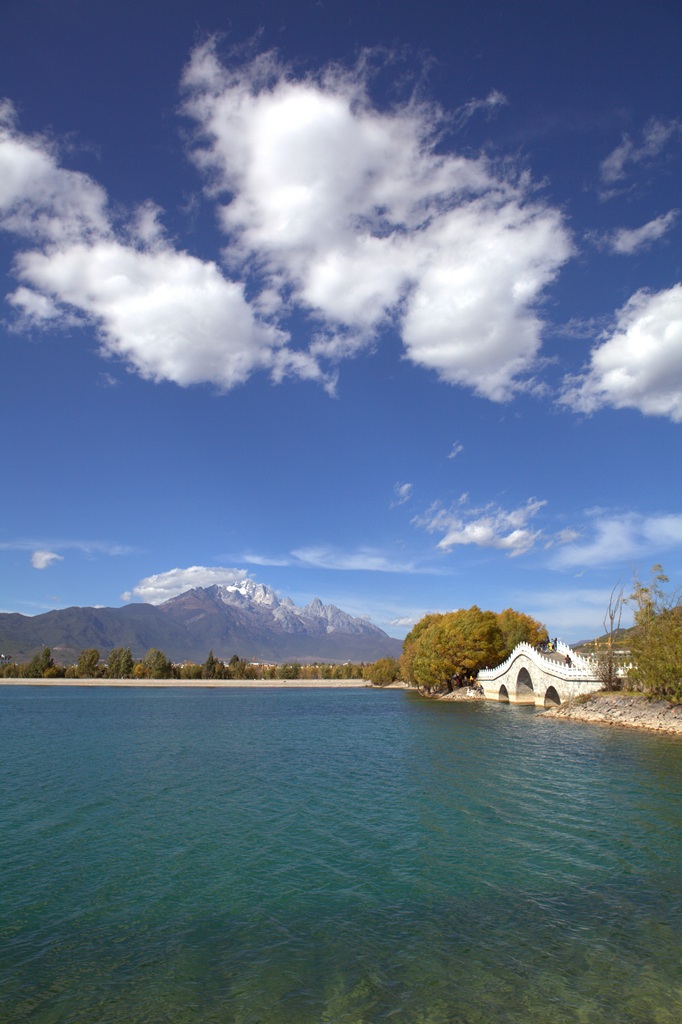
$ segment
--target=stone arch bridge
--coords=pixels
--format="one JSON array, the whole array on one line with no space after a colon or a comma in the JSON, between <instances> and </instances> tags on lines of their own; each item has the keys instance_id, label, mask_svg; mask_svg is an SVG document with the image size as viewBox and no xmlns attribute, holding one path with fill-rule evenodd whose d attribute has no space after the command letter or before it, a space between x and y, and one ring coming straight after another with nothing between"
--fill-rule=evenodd
<instances>
[{"instance_id":1,"label":"stone arch bridge","mask_svg":"<svg viewBox=\"0 0 682 1024\"><path fill-rule=\"evenodd\" d=\"M494 668L479 671L476 682L482 686L486 699L513 703L546 706L556 705L580 694L594 692L603 686L598 676L596 661L583 657L564 644L558 641L555 652L541 653L527 643L517 645L505 662Z\"/></svg>"}]
</instances>

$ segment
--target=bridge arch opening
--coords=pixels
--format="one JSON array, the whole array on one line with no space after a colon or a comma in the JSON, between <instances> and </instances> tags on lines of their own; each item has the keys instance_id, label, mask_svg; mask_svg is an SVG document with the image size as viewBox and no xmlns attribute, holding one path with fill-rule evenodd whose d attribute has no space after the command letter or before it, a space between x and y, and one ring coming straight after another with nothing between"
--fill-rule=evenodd
<instances>
[{"instance_id":1,"label":"bridge arch opening","mask_svg":"<svg viewBox=\"0 0 682 1024\"><path fill-rule=\"evenodd\" d=\"M535 696L532 679L528 670L523 666L518 673L516 681L516 698L517 702L535 703Z\"/></svg>"},{"instance_id":2,"label":"bridge arch opening","mask_svg":"<svg viewBox=\"0 0 682 1024\"><path fill-rule=\"evenodd\" d=\"M547 707L557 706L561 704L560 696L554 686L549 686L545 694L544 701L544 706Z\"/></svg>"},{"instance_id":3,"label":"bridge arch opening","mask_svg":"<svg viewBox=\"0 0 682 1024\"><path fill-rule=\"evenodd\" d=\"M509 696L507 688L505 684L502 684L499 689L498 700L502 702L509 702Z\"/></svg>"}]
</instances>

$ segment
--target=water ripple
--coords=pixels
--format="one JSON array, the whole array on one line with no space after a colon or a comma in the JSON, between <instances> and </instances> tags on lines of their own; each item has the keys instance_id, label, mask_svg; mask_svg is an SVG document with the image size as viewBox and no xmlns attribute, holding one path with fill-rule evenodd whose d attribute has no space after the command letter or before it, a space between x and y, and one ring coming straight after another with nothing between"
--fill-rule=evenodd
<instances>
[{"instance_id":1,"label":"water ripple","mask_svg":"<svg viewBox=\"0 0 682 1024\"><path fill-rule=\"evenodd\" d=\"M682 810L682 745L661 737L545 722L535 709L427 702L405 693L270 691L27 690L0 687L2 822L0 840L0 1020L13 1024L377 1024L386 1020L403 1024L676 1024L682 1017L682 899L679 892Z\"/></svg>"}]
</instances>

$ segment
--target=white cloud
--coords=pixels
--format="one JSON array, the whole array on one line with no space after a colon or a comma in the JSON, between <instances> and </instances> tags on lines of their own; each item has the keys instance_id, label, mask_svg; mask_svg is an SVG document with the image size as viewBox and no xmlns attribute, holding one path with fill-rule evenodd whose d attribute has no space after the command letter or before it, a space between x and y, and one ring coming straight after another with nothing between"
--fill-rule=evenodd
<instances>
[{"instance_id":1,"label":"white cloud","mask_svg":"<svg viewBox=\"0 0 682 1024\"><path fill-rule=\"evenodd\" d=\"M24 322L35 325L43 325L49 322L63 321L63 312L59 307L50 297L21 286L7 296L8 301L21 313Z\"/></svg>"},{"instance_id":2,"label":"white cloud","mask_svg":"<svg viewBox=\"0 0 682 1024\"><path fill-rule=\"evenodd\" d=\"M638 291L618 313L615 330L593 349L589 367L583 375L566 378L562 402L577 411L590 413L601 407L634 408L647 415L667 416L675 422L682 422L682 283L657 293Z\"/></svg>"},{"instance_id":3,"label":"white cloud","mask_svg":"<svg viewBox=\"0 0 682 1024\"><path fill-rule=\"evenodd\" d=\"M381 113L372 106L362 71L324 70L319 76L298 80L269 54L235 68L222 66L212 42L195 50L183 79L187 95L184 111L198 123L198 142L192 157L208 178L210 196L230 196L220 212L234 266L261 268L271 308L276 293L283 307L292 301L322 321L340 344L349 331L356 346L374 336L383 325L398 323L409 360L436 371L443 380L464 385L493 400L506 400L531 369L540 345L541 324L534 310L543 290L570 255L571 245L559 211L529 199L532 185L524 179L503 179L486 160L439 154L435 148L441 115L435 107L413 103ZM503 100L493 93L484 104L490 108Z\"/></svg>"},{"instance_id":4,"label":"white cloud","mask_svg":"<svg viewBox=\"0 0 682 1024\"><path fill-rule=\"evenodd\" d=\"M22 135L17 129L15 112L11 102L0 100L0 227L41 242L63 244L80 239L105 236L110 232L106 210L107 200L104 190L84 174L58 167L55 146L46 137Z\"/></svg>"},{"instance_id":5,"label":"white cloud","mask_svg":"<svg viewBox=\"0 0 682 1024\"><path fill-rule=\"evenodd\" d=\"M480 508L466 508L466 500L462 500L454 507L446 509L438 505L429 510L426 514L412 521L417 525L423 527L430 533L443 533L437 547L446 552L459 545L474 545L482 547L491 547L505 551L512 557L525 553L532 547L541 535L541 531L530 529L529 523L547 502L531 498L524 505L512 510L506 510L493 504Z\"/></svg>"},{"instance_id":6,"label":"white cloud","mask_svg":"<svg viewBox=\"0 0 682 1024\"><path fill-rule=\"evenodd\" d=\"M318 546L295 549L291 554L301 564L310 567L338 570L365 571L395 573L412 573L420 571L410 562L398 562L384 552L373 548L365 547L349 552L344 552L330 547Z\"/></svg>"},{"instance_id":7,"label":"white cloud","mask_svg":"<svg viewBox=\"0 0 682 1024\"><path fill-rule=\"evenodd\" d=\"M40 570L48 568L55 561L63 560L63 556L47 550L35 550L32 555L31 560L33 567Z\"/></svg>"},{"instance_id":8,"label":"white cloud","mask_svg":"<svg viewBox=\"0 0 682 1024\"><path fill-rule=\"evenodd\" d=\"M396 483L394 486L394 490L395 498L390 507L397 507L404 504L410 500L413 488L413 483L403 483L405 484Z\"/></svg>"},{"instance_id":9,"label":"white cloud","mask_svg":"<svg viewBox=\"0 0 682 1024\"><path fill-rule=\"evenodd\" d=\"M137 549L130 546L113 542L82 540L51 540L30 538L0 542L0 550L17 551L30 551L38 553L50 553L55 550L77 550L88 556L97 555L117 556L137 553ZM57 554L53 557L62 557Z\"/></svg>"},{"instance_id":10,"label":"white cloud","mask_svg":"<svg viewBox=\"0 0 682 1024\"><path fill-rule=\"evenodd\" d=\"M158 605L193 588L217 585L230 585L249 577L249 573L245 570L233 568L194 566L186 568L176 568L163 573L153 575L140 580L135 587L121 595L121 600L128 601L134 596L147 603Z\"/></svg>"},{"instance_id":11,"label":"white cloud","mask_svg":"<svg viewBox=\"0 0 682 1024\"><path fill-rule=\"evenodd\" d=\"M238 560L251 564L263 566L267 566L286 567L292 565L290 557L262 555L255 553L248 553L240 556Z\"/></svg>"},{"instance_id":12,"label":"white cloud","mask_svg":"<svg viewBox=\"0 0 682 1024\"><path fill-rule=\"evenodd\" d=\"M450 452L447 457L449 459L454 459L464 450L464 446L459 442L455 442L452 447Z\"/></svg>"},{"instance_id":13,"label":"white cloud","mask_svg":"<svg viewBox=\"0 0 682 1024\"><path fill-rule=\"evenodd\" d=\"M394 618L389 620L388 624L392 626L406 627L411 628L424 616L422 615L414 615L410 616L405 616Z\"/></svg>"},{"instance_id":14,"label":"white cloud","mask_svg":"<svg viewBox=\"0 0 682 1024\"><path fill-rule=\"evenodd\" d=\"M459 126L463 125L475 115L481 112L489 115L498 108L508 104L508 99L504 94L497 90L492 90L485 99L471 99L456 111L454 119Z\"/></svg>"},{"instance_id":15,"label":"white cloud","mask_svg":"<svg viewBox=\"0 0 682 1024\"><path fill-rule=\"evenodd\" d=\"M284 343L284 335L256 320L244 296L243 286L226 279L216 265L166 247L144 252L114 241L102 240L91 244L75 244L55 251L20 253L16 261L19 276L42 294L82 312L98 326L105 351L128 361L145 379L170 380L184 386L208 381L226 389L246 380L255 369L270 367L274 361L274 351Z\"/></svg>"},{"instance_id":16,"label":"white cloud","mask_svg":"<svg viewBox=\"0 0 682 1024\"><path fill-rule=\"evenodd\" d=\"M682 514L665 514L646 516L638 513L608 514L599 512L594 515L591 538L582 543L568 543L554 555L551 563L554 568L563 569L589 567L628 562L636 558L651 557L657 559L661 552L675 548L682 548Z\"/></svg>"},{"instance_id":17,"label":"white cloud","mask_svg":"<svg viewBox=\"0 0 682 1024\"><path fill-rule=\"evenodd\" d=\"M261 319L245 297L243 283L228 279L216 264L174 249L164 238L159 224L159 210L151 203L142 204L118 233L108 215L106 193L86 175L58 167L55 147L42 136L29 137L18 132L11 106L6 103L0 110L0 226L37 244L37 248L18 254L14 267L22 284L7 298L21 313L20 323L42 326L91 322L98 330L105 353L122 358L143 377L186 385L209 382L225 390L246 380L256 369L268 369L278 380L288 374L323 379L314 359L286 349L287 334Z\"/></svg>"},{"instance_id":18,"label":"white cloud","mask_svg":"<svg viewBox=\"0 0 682 1024\"><path fill-rule=\"evenodd\" d=\"M625 179L628 165L646 163L658 157L670 140L682 132L682 122L676 120L666 121L653 119L648 122L643 131L641 145L636 145L629 136L624 135L622 141L603 161L600 168L602 180L609 185Z\"/></svg>"},{"instance_id":19,"label":"white cloud","mask_svg":"<svg viewBox=\"0 0 682 1024\"><path fill-rule=\"evenodd\" d=\"M144 202L127 218L115 219L105 191L87 175L60 166L58 148L48 137L20 133L11 103L0 104L0 227L29 239L34 248L18 255L15 265L20 284L8 298L20 313L18 324L42 327L89 324L97 329L104 354L120 358L144 378L187 386L204 382L229 390L260 370L279 382L287 376L320 381L333 394L336 364L375 340L385 326L398 326L410 361L497 402L509 398L532 372L540 346L542 324L535 310L545 288L572 252L560 212L540 201L526 176L504 176L487 160L436 151L443 115L436 106L412 101L380 113L369 98L366 70L331 67L301 80L266 53L247 65L224 67L210 42L194 51L182 81L187 95L184 110L199 126L193 158L208 180L207 193L220 204L219 215L229 243L224 253L231 277L214 263L175 248L164 236L156 204ZM294 311L314 320L311 343L295 349L281 323ZM507 101L493 91L485 100L471 100L454 119L492 110Z\"/></svg>"},{"instance_id":20,"label":"white cloud","mask_svg":"<svg viewBox=\"0 0 682 1024\"><path fill-rule=\"evenodd\" d=\"M630 255L647 248L654 242L660 239L674 224L679 214L678 210L674 209L636 229L620 229L611 234L607 240L608 247L615 253L621 255Z\"/></svg>"}]
</instances>

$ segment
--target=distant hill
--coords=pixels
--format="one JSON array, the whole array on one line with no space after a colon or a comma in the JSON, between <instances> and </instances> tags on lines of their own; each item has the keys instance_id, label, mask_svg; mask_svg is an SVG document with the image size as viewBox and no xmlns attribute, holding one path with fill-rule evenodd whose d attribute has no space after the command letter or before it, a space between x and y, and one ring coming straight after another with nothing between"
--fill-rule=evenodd
<instances>
[{"instance_id":1,"label":"distant hill","mask_svg":"<svg viewBox=\"0 0 682 1024\"><path fill-rule=\"evenodd\" d=\"M585 655L593 655L600 649L606 648L609 638L609 634L604 634L598 637L589 640L585 640L570 645L576 652ZM613 639L614 643L614 649L617 651L628 651L631 637L636 627L614 629Z\"/></svg>"},{"instance_id":2,"label":"distant hill","mask_svg":"<svg viewBox=\"0 0 682 1024\"><path fill-rule=\"evenodd\" d=\"M134 657L140 658L151 648L161 649L174 662L188 660L202 663L211 651L222 661L237 653L242 659L266 662L316 662L371 661L400 654L403 644L364 618L355 618L333 605L325 605L317 598L300 608L289 598L279 599L271 588L248 579L234 585L192 589L160 605L132 604L119 608L70 607L30 617L15 613L0 613L0 653L17 661L29 660L36 652L48 646L56 663L71 664L85 648L97 648L103 658L115 647L129 647Z\"/></svg>"}]
</instances>

